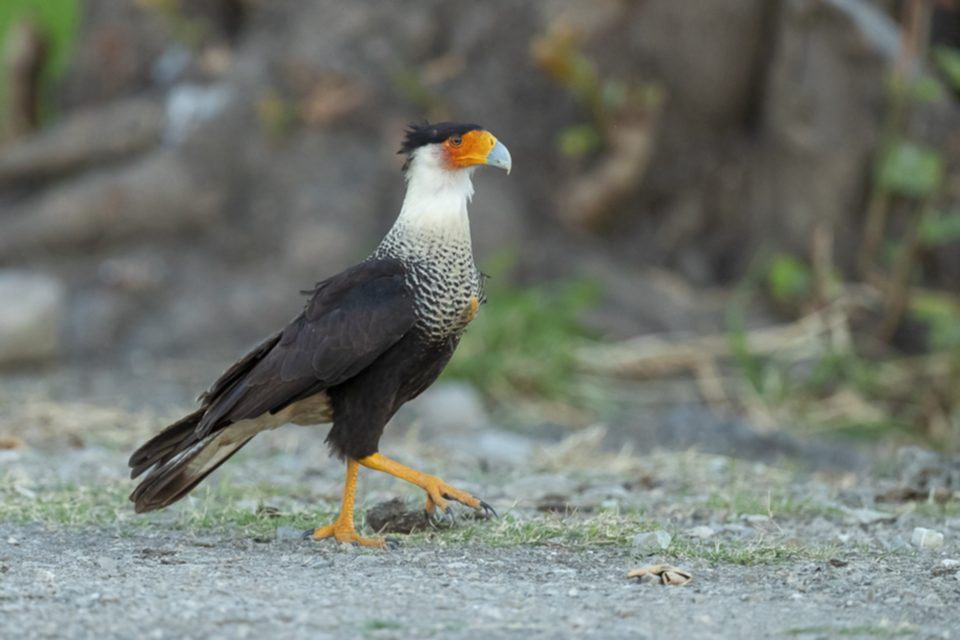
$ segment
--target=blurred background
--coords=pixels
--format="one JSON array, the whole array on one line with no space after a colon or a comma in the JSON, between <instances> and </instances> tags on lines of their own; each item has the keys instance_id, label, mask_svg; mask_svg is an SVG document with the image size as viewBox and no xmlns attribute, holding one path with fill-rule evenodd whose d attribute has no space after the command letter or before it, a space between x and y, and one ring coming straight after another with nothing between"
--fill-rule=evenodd
<instances>
[{"instance_id":1,"label":"blurred background","mask_svg":"<svg viewBox=\"0 0 960 640\"><path fill-rule=\"evenodd\" d=\"M338 0L4 0L0 9L0 434L5 447L43 446L48 425L72 447L123 431L142 436L185 410L228 364L303 308L298 291L368 256L391 225L404 195L398 147L406 124L422 119L479 122L508 146L515 161L512 175L480 171L471 214L477 264L490 276L488 300L440 384L416 411L429 429L470 422L499 425L501 450L580 432L610 448L689 448L768 461L788 457L813 467L858 468L866 454L908 442L956 452L960 444L960 4L949 0L567 0L474 2ZM65 428L85 411L84 429Z\"/></svg>"}]
</instances>

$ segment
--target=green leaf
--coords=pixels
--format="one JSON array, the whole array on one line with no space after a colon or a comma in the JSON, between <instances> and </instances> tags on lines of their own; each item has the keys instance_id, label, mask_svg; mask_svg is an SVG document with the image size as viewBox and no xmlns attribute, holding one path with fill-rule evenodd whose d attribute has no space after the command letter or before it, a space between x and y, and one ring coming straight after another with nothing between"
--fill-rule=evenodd
<instances>
[{"instance_id":1,"label":"green leaf","mask_svg":"<svg viewBox=\"0 0 960 640\"><path fill-rule=\"evenodd\" d=\"M789 302L807 294L811 291L812 276L809 268L804 264L792 256L784 254L779 254L774 256L771 261L768 273L768 284L772 295L780 302Z\"/></svg>"},{"instance_id":2,"label":"green leaf","mask_svg":"<svg viewBox=\"0 0 960 640\"><path fill-rule=\"evenodd\" d=\"M562 154L568 157L579 158L597 149L602 143L602 137L596 127L590 124L584 124L571 127L565 129L560 132L558 138L558 145Z\"/></svg>"},{"instance_id":3,"label":"green leaf","mask_svg":"<svg viewBox=\"0 0 960 640\"><path fill-rule=\"evenodd\" d=\"M48 112L52 109L51 84L65 73L69 64L79 25L80 13L80 0L0 0L0 52L2 52L12 29L24 18L32 19L44 38L47 52L42 73L44 83L43 110ZM5 65L0 67L0 120L6 107L6 94L8 84Z\"/></svg>"},{"instance_id":4,"label":"green leaf","mask_svg":"<svg viewBox=\"0 0 960 640\"><path fill-rule=\"evenodd\" d=\"M936 79L928 75L924 75L916 79L911 86L911 91L913 99L918 102L936 104L943 102L945 93L943 89L943 85Z\"/></svg>"},{"instance_id":5,"label":"green leaf","mask_svg":"<svg viewBox=\"0 0 960 640\"><path fill-rule=\"evenodd\" d=\"M933 49L933 60L936 66L948 77L954 88L960 90L960 50L945 46L938 46Z\"/></svg>"},{"instance_id":6,"label":"green leaf","mask_svg":"<svg viewBox=\"0 0 960 640\"><path fill-rule=\"evenodd\" d=\"M960 240L960 211L953 211L943 214L938 211L934 211L922 219L919 231L919 237L922 243L928 246L939 246Z\"/></svg>"},{"instance_id":7,"label":"green leaf","mask_svg":"<svg viewBox=\"0 0 960 640\"><path fill-rule=\"evenodd\" d=\"M603 83L601 87L601 103L603 107L609 110L618 110L623 108L627 101L628 90L625 83L618 81L608 80Z\"/></svg>"},{"instance_id":8,"label":"green leaf","mask_svg":"<svg viewBox=\"0 0 960 640\"><path fill-rule=\"evenodd\" d=\"M928 324L930 331L930 343L936 349L951 349L960 347L960 309L955 298L951 296L942 294L917 294L912 296L909 305L909 312L912 317Z\"/></svg>"},{"instance_id":9,"label":"green leaf","mask_svg":"<svg viewBox=\"0 0 960 640\"><path fill-rule=\"evenodd\" d=\"M911 197L920 198L930 195L938 189L943 176L943 162L940 153L934 149L918 145L905 141L898 141L890 145L884 152L879 165L878 178L882 187L892 192Z\"/></svg>"}]
</instances>

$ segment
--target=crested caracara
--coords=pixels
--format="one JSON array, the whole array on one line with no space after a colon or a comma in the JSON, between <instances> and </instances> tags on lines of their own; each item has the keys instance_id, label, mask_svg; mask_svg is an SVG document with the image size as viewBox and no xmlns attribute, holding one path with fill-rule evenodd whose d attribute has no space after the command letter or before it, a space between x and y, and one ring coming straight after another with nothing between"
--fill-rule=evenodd
<instances>
[{"instance_id":1,"label":"crested caracara","mask_svg":"<svg viewBox=\"0 0 960 640\"><path fill-rule=\"evenodd\" d=\"M429 475L406 467L378 453L378 443L387 422L404 403L418 395L434 382L451 357L465 329L484 300L483 279L473 260L467 205L473 193L471 176L479 164L511 170L511 156L504 145L478 125L453 123L423 124L409 128L400 152L406 154L405 173L407 189L398 219L374 253L366 260L316 285L301 315L230 367L200 398L201 408L163 430L133 453L129 461L132 479L148 472L130 496L138 513L153 511L178 501L258 433L289 423L304 425L333 423L326 440L332 452L348 463L341 514L333 524L312 530L313 539L335 538L338 542L383 548L394 541L362 538L355 531L353 513L358 470L361 465L399 477L427 491L425 510L431 516L439 509L450 515L449 499L477 509L491 509L486 503Z\"/></svg>"}]
</instances>

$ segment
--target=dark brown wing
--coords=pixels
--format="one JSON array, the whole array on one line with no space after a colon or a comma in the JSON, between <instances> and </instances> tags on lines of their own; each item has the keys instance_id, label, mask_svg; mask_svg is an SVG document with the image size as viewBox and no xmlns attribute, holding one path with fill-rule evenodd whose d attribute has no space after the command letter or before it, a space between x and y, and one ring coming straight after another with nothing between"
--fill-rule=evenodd
<instances>
[{"instance_id":1,"label":"dark brown wing","mask_svg":"<svg viewBox=\"0 0 960 640\"><path fill-rule=\"evenodd\" d=\"M209 404L197 428L197 437L201 438L223 425L259 416L267 412L276 413L290 404L348 380L367 367L412 328L416 320L413 299L405 284L405 270L399 261L391 259L367 260L319 284L302 314L289 324L278 337L272 337L247 357L225 373L202 399Z\"/></svg>"}]
</instances>

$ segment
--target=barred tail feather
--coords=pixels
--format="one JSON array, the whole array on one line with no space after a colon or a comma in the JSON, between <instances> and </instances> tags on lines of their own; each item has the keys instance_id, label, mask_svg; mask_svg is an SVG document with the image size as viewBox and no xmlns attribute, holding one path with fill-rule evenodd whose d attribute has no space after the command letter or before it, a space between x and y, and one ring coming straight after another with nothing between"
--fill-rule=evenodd
<instances>
[{"instance_id":1,"label":"barred tail feather","mask_svg":"<svg viewBox=\"0 0 960 640\"><path fill-rule=\"evenodd\" d=\"M149 468L154 466L130 496L137 513L145 513L163 508L183 498L199 483L248 442L261 428L251 429L248 421L236 424L201 439L196 438L196 426L203 412L196 412L164 430L133 454L129 463L133 470L130 477L135 478Z\"/></svg>"}]
</instances>

